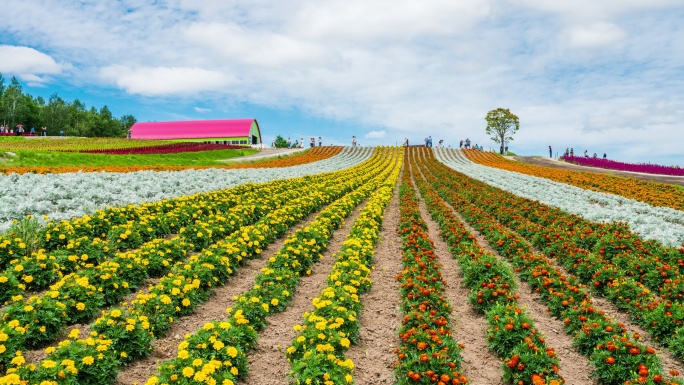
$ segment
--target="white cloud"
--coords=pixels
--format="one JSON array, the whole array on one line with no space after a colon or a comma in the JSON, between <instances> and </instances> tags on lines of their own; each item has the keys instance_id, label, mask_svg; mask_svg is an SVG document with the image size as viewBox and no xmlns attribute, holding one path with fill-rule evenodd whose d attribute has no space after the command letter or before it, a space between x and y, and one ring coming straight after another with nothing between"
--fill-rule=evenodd
<instances>
[{"instance_id":1,"label":"white cloud","mask_svg":"<svg viewBox=\"0 0 684 385\"><path fill-rule=\"evenodd\" d=\"M30 84L41 84L47 80L42 75L59 74L65 66L56 62L52 57L33 48L22 46L0 45L0 73L15 75L26 81Z\"/></svg>"},{"instance_id":2,"label":"white cloud","mask_svg":"<svg viewBox=\"0 0 684 385\"><path fill-rule=\"evenodd\" d=\"M572 1L524 0L376 0L335 0L274 2L269 0L233 2L182 0L167 2L87 2L48 0L3 0L0 4L2 42L50 53L55 59L68 58L74 70L58 72L66 88L83 85L122 96L133 104L144 98L145 107L138 120L161 120L198 113L205 105L218 113L229 104L231 111L262 114L275 109L277 118L259 119L266 136L270 126L282 131L327 119L333 128L316 131L330 142L348 144L352 135L376 144L401 142L405 137L418 144L428 135L452 145L467 137L486 148L491 142L484 133L486 111L504 106L520 116L522 127L511 147L522 153L543 153L548 145L583 147L612 143L611 154L636 157L643 148L673 158L682 156L675 143L680 143L681 102L684 98L682 63L684 59L684 26L681 22L681 0L580 0ZM34 72L24 79L38 82L58 73ZM179 102L170 107L166 96L172 96ZM0 55L0 66L8 56Z\"/></svg>"},{"instance_id":3,"label":"white cloud","mask_svg":"<svg viewBox=\"0 0 684 385\"><path fill-rule=\"evenodd\" d=\"M626 33L621 28L611 23L602 22L589 25L571 27L568 33L568 38L570 46L577 48L595 48L610 45L618 42L622 40L626 37Z\"/></svg>"},{"instance_id":4,"label":"white cloud","mask_svg":"<svg viewBox=\"0 0 684 385\"><path fill-rule=\"evenodd\" d=\"M211 109L203 108L195 106L194 108L195 112L202 113L207 113L212 111Z\"/></svg>"},{"instance_id":5,"label":"white cloud","mask_svg":"<svg viewBox=\"0 0 684 385\"><path fill-rule=\"evenodd\" d=\"M221 72L199 68L177 67L139 67L133 68L125 66L110 66L102 69L101 74L104 78L115 82L117 86L132 94L138 94L146 96L152 96L182 94L192 94L224 88L235 81L231 77Z\"/></svg>"},{"instance_id":6,"label":"white cloud","mask_svg":"<svg viewBox=\"0 0 684 385\"><path fill-rule=\"evenodd\" d=\"M377 139L384 138L386 135L386 131L384 130L375 130L377 131L372 131L368 132L365 136L365 138L370 139Z\"/></svg>"}]
</instances>

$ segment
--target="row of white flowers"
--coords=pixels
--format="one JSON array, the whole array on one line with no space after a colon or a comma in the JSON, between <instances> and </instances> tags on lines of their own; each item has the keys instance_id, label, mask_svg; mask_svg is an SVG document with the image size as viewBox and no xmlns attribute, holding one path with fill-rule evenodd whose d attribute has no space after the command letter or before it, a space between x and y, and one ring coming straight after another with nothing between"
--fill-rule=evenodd
<instances>
[{"instance_id":1,"label":"row of white flowers","mask_svg":"<svg viewBox=\"0 0 684 385\"><path fill-rule=\"evenodd\" d=\"M664 207L656 207L620 196L591 191L542 178L480 165L468 160L460 150L452 149L435 149L436 158L449 167L476 179L514 194L547 204L596 222L620 221L629 223L631 230L638 233L644 238L657 240L668 246L678 246L684 243L684 212Z\"/></svg>"},{"instance_id":2,"label":"row of white flowers","mask_svg":"<svg viewBox=\"0 0 684 385\"><path fill-rule=\"evenodd\" d=\"M14 219L19 219L29 214L60 220L84 215L106 207L157 201L179 196L228 188L248 182L260 183L278 179L288 178L341 170L358 164L370 158L374 148L351 148L347 147L339 154L330 158L312 163L282 168L240 169L209 169L174 171L145 171L125 173L93 172L89 173L35 174L13 174L0 177L0 195L3 201L0 205L0 232L6 230Z\"/></svg>"}]
</instances>

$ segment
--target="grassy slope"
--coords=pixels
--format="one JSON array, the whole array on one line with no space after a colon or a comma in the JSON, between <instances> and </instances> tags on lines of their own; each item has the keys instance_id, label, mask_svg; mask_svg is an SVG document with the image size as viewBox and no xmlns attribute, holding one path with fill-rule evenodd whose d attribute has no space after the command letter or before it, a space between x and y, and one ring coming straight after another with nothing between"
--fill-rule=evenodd
<instances>
[{"instance_id":1,"label":"grassy slope","mask_svg":"<svg viewBox=\"0 0 684 385\"><path fill-rule=\"evenodd\" d=\"M259 151L252 149L233 150L224 150L152 155L115 155L57 152L15 151L17 157L6 158L0 163L0 167L31 167L54 166L150 166L156 165L179 166L205 166L226 165L218 160L254 154Z\"/></svg>"}]
</instances>

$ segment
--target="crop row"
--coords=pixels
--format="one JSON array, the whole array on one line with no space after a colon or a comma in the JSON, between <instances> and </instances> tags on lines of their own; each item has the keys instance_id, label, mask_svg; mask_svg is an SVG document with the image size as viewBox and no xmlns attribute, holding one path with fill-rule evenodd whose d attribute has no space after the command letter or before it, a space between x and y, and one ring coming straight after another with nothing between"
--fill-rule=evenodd
<instances>
[{"instance_id":1,"label":"crop row","mask_svg":"<svg viewBox=\"0 0 684 385\"><path fill-rule=\"evenodd\" d=\"M116 308L104 313L91 327L95 334L84 340L73 339L61 342L58 349L49 351L48 358L37 367L33 365L21 365L23 360L19 354L10 362L19 368L8 370L8 377L29 378L30 382L69 375L70 380L82 383L101 383L105 378L90 377L89 370L83 371L84 365L90 367L93 363L63 361L63 357L78 352L87 353L89 344L93 340L101 340L110 345L97 364L102 366L98 370L106 374L109 382L116 374L116 365L150 353L150 339L164 333L178 317L192 313L197 305L208 298L212 287L223 283L233 273L243 259L258 255L264 247L310 211L359 184L373 174L373 167L377 165L376 160L361 167L367 171L325 191L312 186L287 204L271 212L253 226L244 227L233 234L226 240L203 250L200 254L191 257L190 261L174 266L171 272L147 293L138 295L127 309Z\"/></svg>"},{"instance_id":2,"label":"crop row","mask_svg":"<svg viewBox=\"0 0 684 385\"><path fill-rule=\"evenodd\" d=\"M480 165L469 160L463 155L474 151L464 151L440 149L434 151L438 159L450 167L471 177L508 192L553 206L595 222L610 222L619 221L629 223L630 227L644 238L653 239L671 246L680 245L684 240L684 212L666 207L657 207L621 196L587 190L571 185L543 178Z\"/></svg>"},{"instance_id":3,"label":"crop row","mask_svg":"<svg viewBox=\"0 0 684 385\"><path fill-rule=\"evenodd\" d=\"M534 321L523 307L518 304L517 286L513 270L495 256L486 252L447 206L441 200L433 189L424 179L425 169L420 170L414 160L411 165L412 172L432 217L440 226L440 233L460 267L465 284L470 290L469 302L478 311L483 312L489 326L487 333L489 346L503 360L502 370L504 374L504 379L516 384L560 384L565 382L559 374L559 361L553 348L546 345L545 337L535 328ZM416 156L414 151L411 156Z\"/></svg>"},{"instance_id":4,"label":"crop row","mask_svg":"<svg viewBox=\"0 0 684 385\"><path fill-rule=\"evenodd\" d=\"M229 315L228 320L209 322L179 345L177 358L165 362L159 367L160 374L149 379L147 384L199 381L232 384L247 373L246 353L255 346L258 331L266 327L266 319L272 312L283 311L290 302L303 274L310 274L310 268L319 259L326 248L334 230L342 226L344 219L367 197L391 175L397 164L396 150L385 150L382 155L387 159L383 164L381 173L372 180L329 206L319 214L313 222L298 231L285 241L283 248L273 256L255 279L255 285L249 290L237 297L234 306L225 310ZM341 366L349 366L349 360L335 362Z\"/></svg>"},{"instance_id":5,"label":"crop row","mask_svg":"<svg viewBox=\"0 0 684 385\"><path fill-rule=\"evenodd\" d=\"M495 154L476 151L463 151L474 162L488 166L515 172L549 179L558 182L573 185L584 189L618 195L656 206L668 207L679 210L684 210L684 192L676 186L639 180L632 178L619 178L603 174L556 169L507 160Z\"/></svg>"},{"instance_id":6,"label":"crop row","mask_svg":"<svg viewBox=\"0 0 684 385\"><path fill-rule=\"evenodd\" d=\"M399 233L402 239L403 249L402 259L404 268L397 278L401 285L401 308L404 315L399 332L401 340L400 346L396 351L398 359L395 371L398 384L424 384L437 383L441 385L467 383L468 381L461 373L461 348L453 337L450 323L451 306L444 296L446 285L442 277L438 257L434 251L434 246L427 234L427 225L421 218L416 196L409 175L408 167L405 167L399 192L400 196L400 218Z\"/></svg>"},{"instance_id":7,"label":"crop row","mask_svg":"<svg viewBox=\"0 0 684 385\"><path fill-rule=\"evenodd\" d=\"M546 303L551 314L565 323L565 331L573 337L573 342L578 351L588 357L595 368L593 375L603 384L653 383L664 382L663 370L654 348L643 345L637 336L631 336L626 333L624 326L613 320L592 304L587 287L581 285L576 277L565 275L553 265L551 261L542 255L534 253L530 245L518 234L506 228L482 208L480 204L473 204L461 195L476 193L468 180L433 161L424 170L432 175L427 178L437 192L486 238L492 246L511 262L522 278L527 281L541 296L541 300ZM673 380L666 380L670 383L680 383Z\"/></svg>"}]
</instances>

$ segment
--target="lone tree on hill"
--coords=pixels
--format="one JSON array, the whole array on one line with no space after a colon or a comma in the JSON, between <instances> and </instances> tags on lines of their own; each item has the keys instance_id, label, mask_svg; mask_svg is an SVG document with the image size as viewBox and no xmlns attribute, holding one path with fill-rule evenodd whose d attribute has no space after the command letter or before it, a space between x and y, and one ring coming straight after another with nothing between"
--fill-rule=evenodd
<instances>
[{"instance_id":1,"label":"lone tree on hill","mask_svg":"<svg viewBox=\"0 0 684 385\"><path fill-rule=\"evenodd\" d=\"M519 130L519 119L515 114L511 113L509 109L498 108L488 112L485 118L487 122L486 132L496 143L500 143L501 147L501 153L503 153L503 147L506 145L507 141L512 141L513 139L512 135Z\"/></svg>"}]
</instances>

